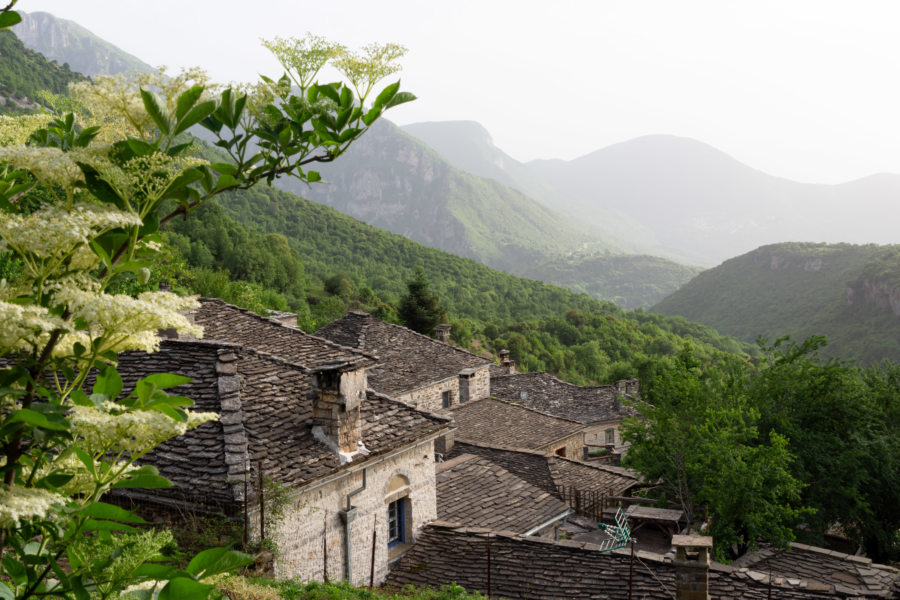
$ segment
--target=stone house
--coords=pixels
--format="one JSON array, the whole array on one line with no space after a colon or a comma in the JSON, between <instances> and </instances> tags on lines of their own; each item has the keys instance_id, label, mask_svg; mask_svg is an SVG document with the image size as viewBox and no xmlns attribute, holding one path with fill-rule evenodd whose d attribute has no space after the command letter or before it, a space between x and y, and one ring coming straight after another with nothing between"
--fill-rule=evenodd
<instances>
[{"instance_id":1,"label":"stone house","mask_svg":"<svg viewBox=\"0 0 900 600\"><path fill-rule=\"evenodd\" d=\"M364 312L349 312L348 314L317 331L316 335L340 344L378 357L378 364L369 370L369 384L373 389L424 410L439 411L490 396L490 368L494 362L449 344L448 325L439 326L439 333L444 341L433 339L402 326L385 323Z\"/></svg>"},{"instance_id":2,"label":"stone house","mask_svg":"<svg viewBox=\"0 0 900 600\"><path fill-rule=\"evenodd\" d=\"M526 536L535 535L555 539L558 534L558 528L573 511L555 495L534 486L512 473L485 458L471 454L463 454L436 465L438 518L472 526L514 531Z\"/></svg>"},{"instance_id":3,"label":"stone house","mask_svg":"<svg viewBox=\"0 0 900 600\"><path fill-rule=\"evenodd\" d=\"M390 573L385 583L395 586L410 584L437 586L453 582L470 590L508 599L577 600L625 600L631 598L649 600L767 600L771 599L788 600L884 599L900 597L900 571L883 565L866 569L863 564L855 576L866 577L866 572L877 570L879 575L868 575L875 584L853 587L840 582L844 570L826 575L827 565L818 573L769 571L765 564L759 569L720 564L710 560L709 549L711 538L699 536L673 536L673 550L665 555L638 550L633 566L629 547L604 552L595 544L570 541L557 541L518 535L514 532L468 527L445 521L437 521L426 526L415 546Z\"/></svg>"},{"instance_id":4,"label":"stone house","mask_svg":"<svg viewBox=\"0 0 900 600\"><path fill-rule=\"evenodd\" d=\"M582 454L584 425L575 421L557 417L523 406L491 398L486 398L453 407L447 414L453 418L458 427L453 440L472 443L525 449L549 453L565 458L580 458ZM450 452L453 445L448 443L446 450Z\"/></svg>"},{"instance_id":5,"label":"stone house","mask_svg":"<svg viewBox=\"0 0 900 600\"><path fill-rule=\"evenodd\" d=\"M190 376L194 380L171 391L195 399L196 410L220 412L221 419L167 442L145 457L141 463L154 465L175 484L167 490L128 491L128 499L153 515L205 512L241 522L245 510L252 537L260 536L260 502L255 484L261 477L287 490L281 518L268 522L264 535L276 543L275 574L280 577L348 579L358 585L383 581L391 562L397 560L417 537L425 523L437 518L433 443L453 431L451 419L419 410L368 388L367 371L375 362L372 357L215 300L204 299L193 317L207 328L203 341L166 339L154 355L134 352L120 355L119 369L127 386L148 373L167 372ZM248 340L248 344L236 344L226 338Z\"/></svg>"},{"instance_id":6,"label":"stone house","mask_svg":"<svg viewBox=\"0 0 900 600\"><path fill-rule=\"evenodd\" d=\"M491 393L495 398L537 410L552 415L585 424L584 445L613 446L619 453L624 448L620 428L623 420L637 413L624 401L636 398L639 392L637 380L622 380L613 385L589 386L578 386L565 382L546 372L499 374L495 370L491 380Z\"/></svg>"}]
</instances>

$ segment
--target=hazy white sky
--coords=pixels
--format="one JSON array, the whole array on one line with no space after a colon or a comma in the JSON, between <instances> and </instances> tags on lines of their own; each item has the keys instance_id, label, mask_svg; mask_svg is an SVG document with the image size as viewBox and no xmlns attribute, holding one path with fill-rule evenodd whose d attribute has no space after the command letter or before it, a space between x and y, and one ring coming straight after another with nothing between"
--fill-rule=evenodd
<instances>
[{"instance_id":1,"label":"hazy white sky","mask_svg":"<svg viewBox=\"0 0 900 600\"><path fill-rule=\"evenodd\" d=\"M464 119L479 121L490 131L497 145L517 159L574 158L605 146L645 134L667 133L700 139L763 171L803 181L836 183L883 171L900 172L900 1L761 0L615 0L451 0L318 1L296 0L20 0L17 9L48 12L73 20L152 65L205 67L218 81L253 80L258 74L279 75L278 65L259 44L259 39L313 32L352 46L374 41L395 41L409 47L402 74L403 86L421 99L387 114L395 123Z\"/></svg>"}]
</instances>

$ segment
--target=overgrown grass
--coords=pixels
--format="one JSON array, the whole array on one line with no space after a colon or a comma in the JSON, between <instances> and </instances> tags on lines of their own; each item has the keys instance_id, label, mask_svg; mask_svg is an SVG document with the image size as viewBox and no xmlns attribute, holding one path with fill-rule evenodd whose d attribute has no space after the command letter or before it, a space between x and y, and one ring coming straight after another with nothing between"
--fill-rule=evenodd
<instances>
[{"instance_id":1,"label":"overgrown grass","mask_svg":"<svg viewBox=\"0 0 900 600\"><path fill-rule=\"evenodd\" d=\"M217 586L222 598L230 600L486 600L480 593L469 593L463 588L454 584L446 585L437 589L408 586L400 590L373 590L351 586L345 582L337 583L329 583L313 582L304 584L293 580L278 580L256 577L229 576L221 580Z\"/></svg>"}]
</instances>

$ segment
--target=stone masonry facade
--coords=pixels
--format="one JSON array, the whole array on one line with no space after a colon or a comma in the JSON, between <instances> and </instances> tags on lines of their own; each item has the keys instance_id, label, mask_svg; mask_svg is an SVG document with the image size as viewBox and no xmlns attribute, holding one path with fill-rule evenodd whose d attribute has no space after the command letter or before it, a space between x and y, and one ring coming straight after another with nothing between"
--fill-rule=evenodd
<instances>
[{"instance_id":1,"label":"stone masonry facade","mask_svg":"<svg viewBox=\"0 0 900 600\"><path fill-rule=\"evenodd\" d=\"M415 541L424 524L437 518L435 476L433 459L434 443L430 440L367 467L366 489L352 497L352 506L356 507L357 513L350 526L351 578L353 585L369 585L372 563L373 531L375 535L375 564L374 579L376 586L387 577L390 561L399 558L400 552ZM303 581L346 578L345 527L341 513L346 507L348 494L362 486L362 466L346 473L343 477L301 493L291 501L272 536L280 552L275 567L275 577L296 577ZM406 545L389 552L387 541L387 503L405 496L409 501L406 516ZM399 477L409 483L403 488L388 493L389 483ZM258 516L251 515L251 522L258 522Z\"/></svg>"},{"instance_id":2,"label":"stone masonry facade","mask_svg":"<svg viewBox=\"0 0 900 600\"><path fill-rule=\"evenodd\" d=\"M461 376L453 376L436 383L418 388L402 394L395 395L396 399L406 403L418 409L433 412L438 412L444 409L443 402L443 394L449 391L449 408L460 404L464 395L461 391ZM468 378L468 401L480 400L490 396L490 374L489 367L485 366L477 369L473 369L474 373Z\"/></svg>"}]
</instances>

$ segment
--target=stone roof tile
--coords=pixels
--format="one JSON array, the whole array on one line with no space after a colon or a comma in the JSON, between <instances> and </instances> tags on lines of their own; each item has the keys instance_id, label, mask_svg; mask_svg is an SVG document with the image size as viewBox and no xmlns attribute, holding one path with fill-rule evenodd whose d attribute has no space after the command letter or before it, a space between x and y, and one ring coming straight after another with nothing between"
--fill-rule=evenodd
<instances>
[{"instance_id":1,"label":"stone roof tile","mask_svg":"<svg viewBox=\"0 0 900 600\"><path fill-rule=\"evenodd\" d=\"M568 507L553 495L532 485L489 460L470 454L465 454L436 465L437 501L438 517L443 520L459 522L467 526L482 526L524 533L563 515Z\"/></svg>"},{"instance_id":2,"label":"stone roof tile","mask_svg":"<svg viewBox=\"0 0 900 600\"><path fill-rule=\"evenodd\" d=\"M673 563L662 555L646 552L639 552L640 561L633 570L633 590L629 590L630 557L627 548L604 553L594 544L562 542L468 528L446 521L436 521L425 527L414 545L391 571L386 581L387 585L400 587L407 584L437 586L455 583L471 591L487 592L490 579L491 596L511 599L539 598L547 600L593 600L599 598L610 600L624 600L630 597L652 600L672 600L675 590L675 572ZM770 590L767 577L760 581L742 574L715 569L709 570L709 596L715 600L733 599L762 600L775 597L784 600L819 600L845 597L830 585L818 592L804 580L793 586L786 581L773 582Z\"/></svg>"},{"instance_id":3,"label":"stone roof tile","mask_svg":"<svg viewBox=\"0 0 900 600\"><path fill-rule=\"evenodd\" d=\"M583 431L584 425L571 420L559 418L529 408L489 398L457 405L450 410L458 428L456 439L463 441L529 449L543 449L548 445Z\"/></svg>"},{"instance_id":4,"label":"stone roof tile","mask_svg":"<svg viewBox=\"0 0 900 600\"><path fill-rule=\"evenodd\" d=\"M380 363L369 371L369 385L379 392L395 396L457 376L462 369L484 367L493 364L491 360L483 358L449 344L438 341L401 326L382 322L366 313L354 311L318 330L315 335L355 349L378 356Z\"/></svg>"},{"instance_id":5,"label":"stone roof tile","mask_svg":"<svg viewBox=\"0 0 900 600\"><path fill-rule=\"evenodd\" d=\"M635 411L623 403L615 386L579 386L565 382L546 372L538 372L494 375L492 370L491 393L493 397L541 411L548 414L577 421L582 423L617 422L634 415Z\"/></svg>"}]
</instances>

